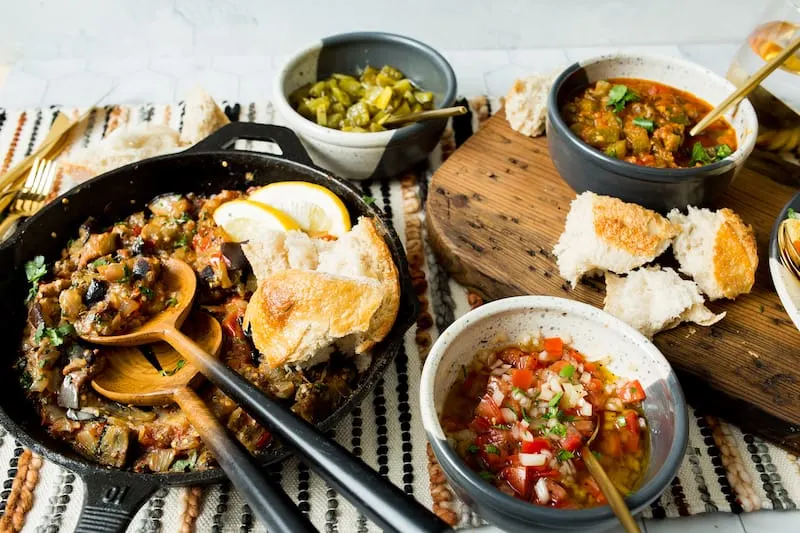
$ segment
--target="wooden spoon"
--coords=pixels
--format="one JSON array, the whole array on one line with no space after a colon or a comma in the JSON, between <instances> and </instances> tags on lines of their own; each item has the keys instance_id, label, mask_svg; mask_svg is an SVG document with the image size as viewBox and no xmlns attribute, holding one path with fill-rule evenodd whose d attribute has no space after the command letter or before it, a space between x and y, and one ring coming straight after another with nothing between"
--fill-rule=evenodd
<instances>
[{"instance_id":1,"label":"wooden spoon","mask_svg":"<svg viewBox=\"0 0 800 533\"><path fill-rule=\"evenodd\" d=\"M605 472L602 466L591 451L589 447L596 437L602 422L598 416L596 421L596 425L593 433L581 449L581 456L587 468L598 484L607 501L625 529L629 533L640 533L640 529L636 523L630 511L625 502L623 497Z\"/></svg>"},{"instance_id":2,"label":"wooden spoon","mask_svg":"<svg viewBox=\"0 0 800 533\"><path fill-rule=\"evenodd\" d=\"M178 329L189 314L196 289L196 274L189 265L177 259L167 259L162 266L161 281L176 300L176 304L153 317L136 330L126 334L114 336L87 335L81 337L90 342L103 345L130 346L149 344L162 340L167 342L207 378L237 403L258 422L268 428L299 455L335 489L385 531L402 533L451 531L451 528L426 507L416 501L316 428L271 398L249 381L208 353Z\"/></svg>"},{"instance_id":3,"label":"wooden spoon","mask_svg":"<svg viewBox=\"0 0 800 533\"><path fill-rule=\"evenodd\" d=\"M108 354L106 367L92 382L93 388L105 397L124 404L149 406L177 403L202 439L213 453L216 460L256 514L264 521L270 531L293 532L317 532L315 528L278 485L262 472L249 453L230 436L193 389L203 379L195 367L185 362L181 355L167 344L161 343L147 347L156 361L148 360L140 347L118 347ZM219 323L211 316L198 312L191 317L186 329L188 335L209 354L217 354L222 344L222 332ZM160 370L153 365L157 361Z\"/></svg>"},{"instance_id":4,"label":"wooden spoon","mask_svg":"<svg viewBox=\"0 0 800 533\"><path fill-rule=\"evenodd\" d=\"M391 118L382 123L383 127L389 129L395 128L418 122L437 119L448 118L460 115L466 114L468 110L465 106L456 106L452 107L438 109L409 114L401 117Z\"/></svg>"}]
</instances>

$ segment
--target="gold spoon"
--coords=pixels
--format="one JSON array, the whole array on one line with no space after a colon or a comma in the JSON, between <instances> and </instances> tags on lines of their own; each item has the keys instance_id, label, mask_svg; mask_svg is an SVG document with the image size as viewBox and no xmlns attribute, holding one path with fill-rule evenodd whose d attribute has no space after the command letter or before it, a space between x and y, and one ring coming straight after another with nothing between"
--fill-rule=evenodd
<instances>
[{"instance_id":1,"label":"gold spoon","mask_svg":"<svg viewBox=\"0 0 800 533\"><path fill-rule=\"evenodd\" d=\"M176 403L213 454L217 462L257 515L264 520L270 531L292 531L313 532L317 531L276 483L262 473L260 468L247 451L229 435L204 402L192 389L202 381L202 377L191 363L186 364L179 353L164 342L149 346L161 369L157 369L144 355L140 348L129 346L118 347L108 354L106 368L92 380L92 387L103 396L123 404L149 406ZM185 329L190 340L209 354L217 355L222 344L222 330L217 320L207 314L198 312L191 316Z\"/></svg>"},{"instance_id":2,"label":"gold spoon","mask_svg":"<svg viewBox=\"0 0 800 533\"><path fill-rule=\"evenodd\" d=\"M739 102L743 99L751 92L770 74L779 67L790 57L800 49L800 36L786 46L783 51L775 56L768 62L752 75L748 79L745 84L740 87L721 102L688 132L692 136L696 136L706 128L714 121L731 107Z\"/></svg>"},{"instance_id":3,"label":"gold spoon","mask_svg":"<svg viewBox=\"0 0 800 533\"><path fill-rule=\"evenodd\" d=\"M581 456L587 468L598 484L603 494L606 498L613 511L625 529L629 533L640 533L640 529L634 519L622 496L608 476L599 462L589 448L590 444L594 441L599 431L601 421L599 415L596 419L596 426L591 436L581 449Z\"/></svg>"},{"instance_id":4,"label":"gold spoon","mask_svg":"<svg viewBox=\"0 0 800 533\"><path fill-rule=\"evenodd\" d=\"M387 129L391 129L407 125L412 123L437 119L448 118L465 114L469 111L465 106L456 106L452 107L438 109L409 114L401 117L391 118L383 122L382 126Z\"/></svg>"},{"instance_id":5,"label":"gold spoon","mask_svg":"<svg viewBox=\"0 0 800 533\"><path fill-rule=\"evenodd\" d=\"M177 259L168 259L162 263L160 282L175 299L177 303L152 317L140 327L126 334L113 336L81 335L84 339L95 344L117 346L134 346L166 341L193 366L262 425L267 427L314 469L336 490L385 531L422 532L450 531L449 526L426 508L316 428L281 405L235 371L210 354L178 329L190 313L196 290L196 275L191 266ZM285 526L285 521L275 528L275 521L292 519L291 515L274 512L271 523L263 517L269 531L307 531L303 524ZM276 491L276 503L287 496L281 491ZM297 511L293 505L286 512ZM274 511L271 506L263 512Z\"/></svg>"}]
</instances>

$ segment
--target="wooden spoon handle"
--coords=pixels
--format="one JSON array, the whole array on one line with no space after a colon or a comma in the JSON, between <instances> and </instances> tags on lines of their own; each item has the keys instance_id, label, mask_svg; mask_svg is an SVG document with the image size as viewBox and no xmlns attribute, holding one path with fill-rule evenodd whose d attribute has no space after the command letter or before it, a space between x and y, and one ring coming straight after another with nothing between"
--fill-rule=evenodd
<instances>
[{"instance_id":1,"label":"wooden spoon handle","mask_svg":"<svg viewBox=\"0 0 800 533\"><path fill-rule=\"evenodd\" d=\"M306 516L297 508L293 502L283 491L281 487L261 471L250 455L238 442L234 441L204 403L191 388L185 387L174 390L173 396L175 401L186 415L189 421L213 453L218 463L258 517L262 520L270 532L317 532Z\"/></svg>"},{"instance_id":2,"label":"wooden spoon handle","mask_svg":"<svg viewBox=\"0 0 800 533\"><path fill-rule=\"evenodd\" d=\"M640 529L634 519L622 496L609 478L604 470L587 446L584 446L581 450L581 455L587 468L598 484L602 492L608 501L614 512L628 533L640 533Z\"/></svg>"},{"instance_id":3,"label":"wooden spoon handle","mask_svg":"<svg viewBox=\"0 0 800 533\"><path fill-rule=\"evenodd\" d=\"M403 533L432 533L453 530L428 509L381 476L362 461L310 424L276 402L247 380L215 358L208 355L177 329L171 328L164 332L164 339L184 356L213 383L237 403L257 421L271 430L288 447L292 449L337 491L385 531Z\"/></svg>"}]
</instances>

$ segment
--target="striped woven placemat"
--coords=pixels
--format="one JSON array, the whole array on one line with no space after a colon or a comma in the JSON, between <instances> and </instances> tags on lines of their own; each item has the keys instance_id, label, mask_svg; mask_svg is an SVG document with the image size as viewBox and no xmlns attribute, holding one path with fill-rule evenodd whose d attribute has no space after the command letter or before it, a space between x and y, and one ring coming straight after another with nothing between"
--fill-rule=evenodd
<instances>
[{"instance_id":1,"label":"striped woven placemat","mask_svg":"<svg viewBox=\"0 0 800 533\"><path fill-rule=\"evenodd\" d=\"M468 101L471 113L455 120L430 158L430 169L385 182L361 182L357 185L389 214L407 249L413 280L422 308L415 327L406 335L405 348L369 397L331 433L342 444L453 525L477 524L477 518L454 496L428 446L417 409L420 368L435 338L457 317L483 302L454 281L436 265L423 228L423 208L431 172L489 116L498 103L479 96ZM719 511L736 513L761 509L794 509L800 498L800 466L796 457L699 410L690 408L689 444L686 456L669 490L644 513L647 517L663 518ZM5 477L0 498L0 531L73 531L83 498L83 484L75 475L22 448L7 432L0 427L0 476ZM135 517L129 531L264 531L240 496L227 483L210 487L163 489L157 492ZM296 458L270 468L272 473L320 531L365 532L378 530ZM182 124L183 104L129 107L115 106L96 110L84 128L74 132L70 150L90 145L122 125L144 122L165 123L180 131ZM43 138L58 109L0 110L0 174L32 151ZM225 104L226 113L234 120L280 123L268 102L245 104ZM73 185L68 177L60 177L59 194ZM9 365L15 357L13 353L5 357ZM79 110L62 110L77 116Z\"/></svg>"}]
</instances>

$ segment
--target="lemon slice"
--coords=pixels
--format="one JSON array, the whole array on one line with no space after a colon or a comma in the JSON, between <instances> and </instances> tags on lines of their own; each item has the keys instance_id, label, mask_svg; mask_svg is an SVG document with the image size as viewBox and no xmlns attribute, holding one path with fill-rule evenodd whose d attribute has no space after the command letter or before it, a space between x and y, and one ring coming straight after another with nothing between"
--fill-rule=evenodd
<instances>
[{"instance_id":1,"label":"lemon slice","mask_svg":"<svg viewBox=\"0 0 800 533\"><path fill-rule=\"evenodd\" d=\"M223 204L216 209L213 215L214 220L223 230L231 240L238 242L246 241L266 230L279 231L300 230L298 223L290 216L276 208L249 200L234 200Z\"/></svg>"},{"instance_id":2,"label":"lemon slice","mask_svg":"<svg viewBox=\"0 0 800 533\"><path fill-rule=\"evenodd\" d=\"M343 203L333 192L322 186L305 182L293 181L273 183L258 189L249 195L249 200L277 208L292 217L299 225L302 230L313 236L329 234L339 238L351 229L350 217L347 209Z\"/></svg>"}]
</instances>

